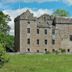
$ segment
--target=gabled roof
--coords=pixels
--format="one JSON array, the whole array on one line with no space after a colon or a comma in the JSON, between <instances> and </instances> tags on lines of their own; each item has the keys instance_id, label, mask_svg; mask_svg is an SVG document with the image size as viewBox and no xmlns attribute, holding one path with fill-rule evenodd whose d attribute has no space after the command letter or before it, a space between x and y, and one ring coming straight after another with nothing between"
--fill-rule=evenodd
<instances>
[{"instance_id":1,"label":"gabled roof","mask_svg":"<svg viewBox=\"0 0 72 72\"><path fill-rule=\"evenodd\" d=\"M44 14L42 15L37 19L39 19L46 20L44 19L49 20L53 20L53 16L52 16L48 14Z\"/></svg>"},{"instance_id":2,"label":"gabled roof","mask_svg":"<svg viewBox=\"0 0 72 72\"><path fill-rule=\"evenodd\" d=\"M28 9L27 11L23 13L17 17L16 17L14 21L21 19L22 20L26 19L29 20L40 20L45 21L52 20L53 22L54 16L46 14L44 14L37 18L33 16L33 12L32 14ZM60 17L55 17L55 23L58 24L68 24L66 23L71 24L72 24L72 18Z\"/></svg>"},{"instance_id":3,"label":"gabled roof","mask_svg":"<svg viewBox=\"0 0 72 72\"><path fill-rule=\"evenodd\" d=\"M14 19L16 20L20 19L21 20L36 20L36 16L35 18L32 13L28 10L27 11L23 13Z\"/></svg>"}]
</instances>

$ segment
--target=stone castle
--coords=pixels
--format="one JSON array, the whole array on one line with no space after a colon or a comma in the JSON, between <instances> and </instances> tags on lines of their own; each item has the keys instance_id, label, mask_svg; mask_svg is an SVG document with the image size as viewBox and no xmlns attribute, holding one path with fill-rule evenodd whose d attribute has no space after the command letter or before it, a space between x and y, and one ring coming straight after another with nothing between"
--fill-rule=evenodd
<instances>
[{"instance_id":1,"label":"stone castle","mask_svg":"<svg viewBox=\"0 0 72 72\"><path fill-rule=\"evenodd\" d=\"M41 53L52 52L56 50L59 51L59 49L65 49L65 51L71 53L72 51L72 20L71 18L57 17L52 16L47 14L45 14L37 18L38 17L34 17L32 13L31 14L29 10L27 10L27 11L20 15L21 16L16 17L14 21L15 23L15 48L17 52L26 53Z\"/></svg>"}]
</instances>

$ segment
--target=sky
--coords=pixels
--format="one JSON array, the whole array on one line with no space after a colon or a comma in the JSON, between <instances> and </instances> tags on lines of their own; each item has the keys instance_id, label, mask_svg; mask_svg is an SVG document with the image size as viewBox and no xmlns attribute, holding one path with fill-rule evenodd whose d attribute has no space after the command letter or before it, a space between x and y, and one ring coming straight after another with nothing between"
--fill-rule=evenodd
<instances>
[{"instance_id":1,"label":"sky","mask_svg":"<svg viewBox=\"0 0 72 72\"><path fill-rule=\"evenodd\" d=\"M29 11L34 14L34 16L38 17L43 14L46 13L51 15L56 9L64 9L69 12L71 18L72 16L72 0L0 0L0 10L4 12L4 13L9 15L11 19L11 21L7 24L9 24L11 28L10 33L12 35L14 35L14 18L16 17L27 10L27 9L31 10Z\"/></svg>"}]
</instances>

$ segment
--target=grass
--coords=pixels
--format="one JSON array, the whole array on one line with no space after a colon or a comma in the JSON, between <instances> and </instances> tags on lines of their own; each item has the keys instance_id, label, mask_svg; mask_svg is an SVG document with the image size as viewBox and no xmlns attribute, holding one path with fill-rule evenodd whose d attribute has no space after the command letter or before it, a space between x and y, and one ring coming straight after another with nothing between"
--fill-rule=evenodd
<instances>
[{"instance_id":1,"label":"grass","mask_svg":"<svg viewBox=\"0 0 72 72\"><path fill-rule=\"evenodd\" d=\"M22 54L18 55L20 54L16 55L10 55L10 59L9 63L5 64L0 70L0 72L72 72L72 55L59 55L45 54L28 54L20 55Z\"/></svg>"}]
</instances>

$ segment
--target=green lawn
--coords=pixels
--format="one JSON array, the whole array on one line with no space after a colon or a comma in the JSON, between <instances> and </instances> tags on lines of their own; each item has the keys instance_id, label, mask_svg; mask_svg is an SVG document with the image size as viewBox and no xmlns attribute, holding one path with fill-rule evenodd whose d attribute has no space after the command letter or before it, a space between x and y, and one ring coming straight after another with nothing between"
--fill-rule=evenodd
<instances>
[{"instance_id":1,"label":"green lawn","mask_svg":"<svg viewBox=\"0 0 72 72\"><path fill-rule=\"evenodd\" d=\"M9 63L5 64L5 66L3 66L0 70L0 72L72 72L72 55L58 55L44 54L29 54L31 55L27 54L23 54L25 55L10 55L10 59Z\"/></svg>"}]
</instances>

